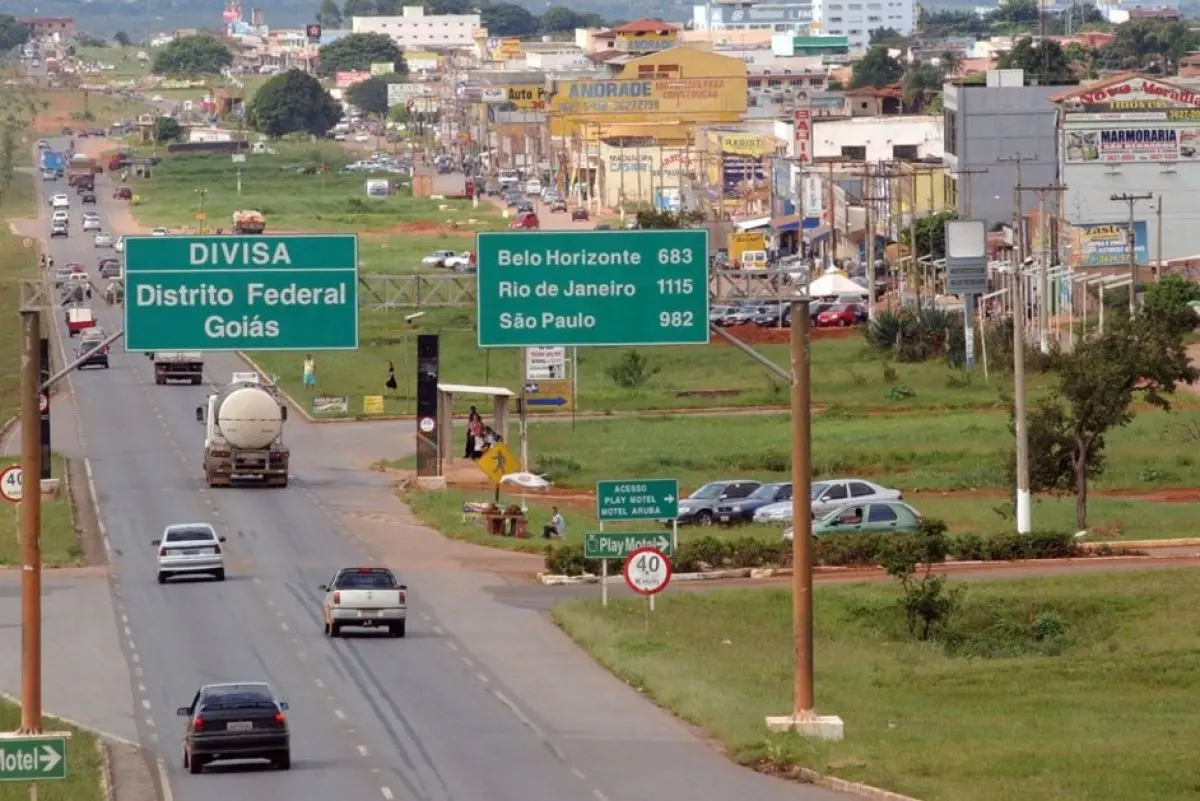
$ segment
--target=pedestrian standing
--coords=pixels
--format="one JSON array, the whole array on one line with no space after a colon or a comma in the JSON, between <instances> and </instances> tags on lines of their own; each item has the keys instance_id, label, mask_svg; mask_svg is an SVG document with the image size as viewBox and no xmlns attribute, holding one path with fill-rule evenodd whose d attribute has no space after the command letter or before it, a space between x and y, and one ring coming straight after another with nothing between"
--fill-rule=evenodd
<instances>
[{"instance_id":1,"label":"pedestrian standing","mask_svg":"<svg viewBox=\"0 0 1200 801\"><path fill-rule=\"evenodd\" d=\"M476 407L472 406L469 413L467 436L464 457L472 459L478 459L482 449L483 422L481 417L477 412Z\"/></svg>"},{"instance_id":2,"label":"pedestrian standing","mask_svg":"<svg viewBox=\"0 0 1200 801\"><path fill-rule=\"evenodd\" d=\"M395 396L398 386L395 374L395 370L393 362L389 359L387 367L387 378L385 384L385 395L389 392Z\"/></svg>"},{"instance_id":3,"label":"pedestrian standing","mask_svg":"<svg viewBox=\"0 0 1200 801\"><path fill-rule=\"evenodd\" d=\"M303 384L305 388L315 390L316 386L315 365L315 361L310 354L306 354L303 364Z\"/></svg>"}]
</instances>

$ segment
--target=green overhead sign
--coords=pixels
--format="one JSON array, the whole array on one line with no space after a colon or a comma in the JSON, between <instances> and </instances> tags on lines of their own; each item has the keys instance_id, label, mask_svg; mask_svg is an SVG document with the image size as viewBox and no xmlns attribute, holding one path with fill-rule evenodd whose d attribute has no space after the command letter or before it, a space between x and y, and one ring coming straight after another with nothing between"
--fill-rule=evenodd
<instances>
[{"instance_id":1,"label":"green overhead sign","mask_svg":"<svg viewBox=\"0 0 1200 801\"><path fill-rule=\"evenodd\" d=\"M584 231L516 231L478 234L477 249L477 327L479 347L632 346L707 344L709 340L708 231L701 229L676 230Z\"/></svg>"},{"instance_id":2,"label":"green overhead sign","mask_svg":"<svg viewBox=\"0 0 1200 801\"><path fill-rule=\"evenodd\" d=\"M0 782L24 782L64 780L67 776L67 739L61 736L13 735L0 736Z\"/></svg>"},{"instance_id":3,"label":"green overhead sign","mask_svg":"<svg viewBox=\"0 0 1200 801\"><path fill-rule=\"evenodd\" d=\"M671 532L596 532L584 534L585 559L610 559L623 560L632 552L643 547L654 547L670 558L674 553L674 542Z\"/></svg>"},{"instance_id":4,"label":"green overhead sign","mask_svg":"<svg viewBox=\"0 0 1200 801\"><path fill-rule=\"evenodd\" d=\"M358 348L358 254L356 234L266 236L133 236L125 238L125 348L134 352L164 351L309 350L352 349Z\"/></svg>"}]
</instances>

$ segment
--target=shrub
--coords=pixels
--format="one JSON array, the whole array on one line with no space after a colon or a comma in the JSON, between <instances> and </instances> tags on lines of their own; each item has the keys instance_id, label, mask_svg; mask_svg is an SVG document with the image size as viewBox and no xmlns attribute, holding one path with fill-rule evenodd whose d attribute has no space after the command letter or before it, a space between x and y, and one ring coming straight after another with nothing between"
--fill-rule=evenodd
<instances>
[{"instance_id":1,"label":"shrub","mask_svg":"<svg viewBox=\"0 0 1200 801\"><path fill-rule=\"evenodd\" d=\"M888 574L897 580L903 593L900 604L904 612L909 633L923 641L930 640L946 630L950 620L960 604L965 587L948 588L945 576L932 574L932 566L945 560L949 552L949 542L946 536L947 525L937 520L922 520L915 535L888 539L883 555L883 565Z\"/></svg>"},{"instance_id":2,"label":"shrub","mask_svg":"<svg viewBox=\"0 0 1200 801\"><path fill-rule=\"evenodd\" d=\"M607 367L605 372L617 386L627 389L636 389L641 387L660 371L659 367L651 365L649 359L637 350L630 349L623 352L619 361Z\"/></svg>"},{"instance_id":3,"label":"shrub","mask_svg":"<svg viewBox=\"0 0 1200 801\"><path fill-rule=\"evenodd\" d=\"M953 559L967 561L1008 561L1075 557L1082 553L1072 534L1064 532L1038 531L1025 535L1008 531L989 534L965 534L949 539L949 553Z\"/></svg>"}]
</instances>

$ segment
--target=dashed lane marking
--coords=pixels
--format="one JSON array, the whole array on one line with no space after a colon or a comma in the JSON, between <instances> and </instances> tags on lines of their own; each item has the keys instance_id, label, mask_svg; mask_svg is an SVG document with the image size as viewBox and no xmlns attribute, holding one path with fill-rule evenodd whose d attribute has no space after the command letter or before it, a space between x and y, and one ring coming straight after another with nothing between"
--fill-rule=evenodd
<instances>
[{"instance_id":1,"label":"dashed lane marking","mask_svg":"<svg viewBox=\"0 0 1200 801\"><path fill-rule=\"evenodd\" d=\"M151 709L151 702L146 699L141 699L141 703L144 709L149 710Z\"/></svg>"},{"instance_id":2,"label":"dashed lane marking","mask_svg":"<svg viewBox=\"0 0 1200 801\"><path fill-rule=\"evenodd\" d=\"M356 745L356 748L360 755L364 757L368 757L369 753L368 749L364 745Z\"/></svg>"},{"instance_id":3,"label":"dashed lane marking","mask_svg":"<svg viewBox=\"0 0 1200 801\"><path fill-rule=\"evenodd\" d=\"M480 672L477 672L476 675L480 682L486 684L490 681L489 680L486 675Z\"/></svg>"},{"instance_id":4,"label":"dashed lane marking","mask_svg":"<svg viewBox=\"0 0 1200 801\"><path fill-rule=\"evenodd\" d=\"M340 720L346 720L346 715L339 709L334 709L333 712L336 717Z\"/></svg>"},{"instance_id":5,"label":"dashed lane marking","mask_svg":"<svg viewBox=\"0 0 1200 801\"><path fill-rule=\"evenodd\" d=\"M387 787L385 786L380 788L381 794L386 801L393 801L394 797L393 792Z\"/></svg>"}]
</instances>

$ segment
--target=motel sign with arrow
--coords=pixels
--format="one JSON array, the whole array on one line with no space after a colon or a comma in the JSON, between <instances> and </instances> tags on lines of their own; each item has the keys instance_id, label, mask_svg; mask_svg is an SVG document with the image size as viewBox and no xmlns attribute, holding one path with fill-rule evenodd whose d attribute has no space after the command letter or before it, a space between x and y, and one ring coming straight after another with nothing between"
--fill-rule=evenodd
<instances>
[{"instance_id":1,"label":"motel sign with arrow","mask_svg":"<svg viewBox=\"0 0 1200 801\"><path fill-rule=\"evenodd\" d=\"M67 775L67 747L66 738L62 736L30 736L10 735L0 738L0 782L26 782L64 780Z\"/></svg>"}]
</instances>

